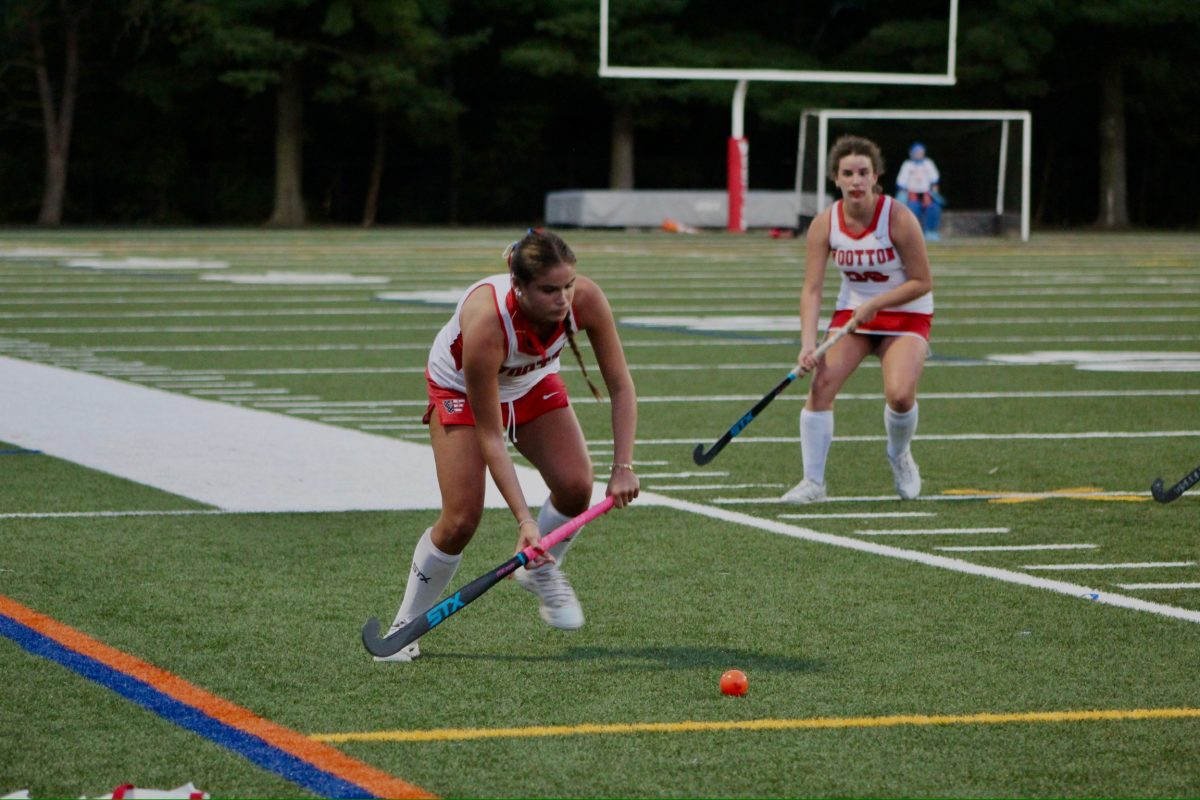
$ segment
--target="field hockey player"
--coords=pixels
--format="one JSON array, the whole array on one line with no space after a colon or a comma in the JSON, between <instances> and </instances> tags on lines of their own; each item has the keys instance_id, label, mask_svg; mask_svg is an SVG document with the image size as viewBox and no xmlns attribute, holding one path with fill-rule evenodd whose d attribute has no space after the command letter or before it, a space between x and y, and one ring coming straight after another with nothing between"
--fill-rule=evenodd
<instances>
[{"instance_id":1,"label":"field hockey player","mask_svg":"<svg viewBox=\"0 0 1200 800\"><path fill-rule=\"evenodd\" d=\"M833 406L838 392L860 363L870 354L881 361L885 398L884 417L888 456L897 493L905 500L919 496L922 480L910 448L918 423L917 385L924 366L934 307L931 271L920 224L909 209L884 193L878 183L885 167L878 147L868 139L843 135L829 153L830 175L843 197L814 218L807 232L805 278L800 301L801 347L797 363L814 371L806 404L800 415L803 479L783 496L784 501L803 504L826 498L825 467L834 432ZM841 285L829 330L838 330L854 319L858 329L840 340L820 359L815 357L822 289L828 263L832 261L841 272Z\"/></svg>"},{"instance_id":2,"label":"field hockey player","mask_svg":"<svg viewBox=\"0 0 1200 800\"><path fill-rule=\"evenodd\" d=\"M517 526L516 548L519 552L589 508L595 476L586 443L559 372L561 351L570 347L594 396L602 397L588 375L574 335L586 332L611 402L614 455L606 492L620 509L639 495L639 481L632 465L637 416L635 389L608 301L596 283L576 273L576 255L560 237L550 231L532 230L503 252L510 271L482 279L469 287L431 347L426 373L429 402L426 414L442 500L441 516L419 537L403 599L390 630L394 630L435 604L449 584L481 520L488 473L508 505ZM519 584L539 597L541 619L553 627L569 630L583 626L584 613L561 566L578 531L514 574ZM535 519L526 503L506 439L539 471L551 491ZM376 660L409 661L419 655L419 639L390 656Z\"/></svg>"}]
</instances>

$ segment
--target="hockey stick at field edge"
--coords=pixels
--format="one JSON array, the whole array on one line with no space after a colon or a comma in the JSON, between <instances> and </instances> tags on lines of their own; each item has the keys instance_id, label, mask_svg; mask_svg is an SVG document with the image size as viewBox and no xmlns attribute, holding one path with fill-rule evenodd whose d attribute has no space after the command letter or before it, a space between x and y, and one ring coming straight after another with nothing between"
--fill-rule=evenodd
<instances>
[{"instance_id":1,"label":"hockey stick at field edge","mask_svg":"<svg viewBox=\"0 0 1200 800\"><path fill-rule=\"evenodd\" d=\"M1169 503L1176 499L1189 488L1200 481L1200 465L1194 470L1185 476L1170 489L1164 490L1164 484L1162 478L1155 479L1151 486L1151 492L1155 500L1162 503Z\"/></svg>"}]
</instances>

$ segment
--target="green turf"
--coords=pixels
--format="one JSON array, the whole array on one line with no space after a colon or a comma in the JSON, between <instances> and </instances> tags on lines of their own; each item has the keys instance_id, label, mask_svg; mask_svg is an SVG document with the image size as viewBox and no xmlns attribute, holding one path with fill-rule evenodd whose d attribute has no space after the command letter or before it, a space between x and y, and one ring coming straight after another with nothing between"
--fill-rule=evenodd
<instances>
[{"instance_id":1,"label":"green turf","mask_svg":"<svg viewBox=\"0 0 1200 800\"><path fill-rule=\"evenodd\" d=\"M357 641L367 616L389 617L399 601L413 544L437 511L64 517L63 512L205 510L196 503L37 453L0 454L0 593L283 725L307 734L595 724L1196 708L1198 623L797 538L673 509L639 505L591 525L566 562L589 621L578 633L551 631L538 620L532 597L508 581L422 640L423 659L411 665L373 664ZM1026 245L1009 240L950 241L931 248L939 309L916 449L929 498L959 491L1044 493L1083 488L1138 495L1130 500L1072 497L997 504L983 499L825 503L813 508L736 501L776 497L800 478L796 421L805 387L791 387L707 468L694 466L691 447L715 440L795 362L796 332L700 333L624 326L621 331L641 397L638 460L644 489L798 528L1120 593L1117 583L1200 581L1200 566L1037 572L1028 565L1195 561L1200 505L1192 493L1165 507L1145 494L1154 476L1172 483L1200 462L1197 372L1083 372L1068 364L1005 367L986 358L1043 351L1200 352L1190 277L1200 266L1200 237L1041 235ZM340 402L398 402L386 416L412 425L422 410L424 349L447 310L373 300L374 292L460 287L502 266L498 255L514 231L484 230L142 231L0 231L0 247L72 247L109 256L230 259L230 272L305 271L387 276L387 286L246 286L198 281L197 273L101 272L64 268L53 259L0 259L0 355L91 369L115 377L134 361L163 371L135 378L147 386L212 373L284 394L228 401L277 411L299 394ZM440 795L480 797L798 797L1196 797L1197 718L760 731L583 734L439 742L354 742L336 745L350 755ZM304 790L52 663L0 638L0 794L28 787L35 797L97 795L126 782L167 787L190 781L217 797L303 797ZM751 235L567 231L583 271L605 286L617 316L794 315L802 265L801 244ZM837 436L827 472L833 497L892 495L891 476L883 455L881 372L870 362L850 380L837 407ZM506 512L489 510L454 582L464 583L510 555L515 537ZM570 358L563 371L599 467L611 459L607 405L592 403ZM1156 589L1122 593L1180 609L1200 610L1200 592ZM903 528L1006 528L1005 534L870 536L862 531ZM1094 544L1095 550L950 552L940 546ZM738 700L718 694L720 673L735 666L750 675L750 694ZM788 519L780 514L930 513L931 517ZM424 431L397 427L372 432L424 443ZM1119 431L1130 437L1052 438Z\"/></svg>"}]
</instances>

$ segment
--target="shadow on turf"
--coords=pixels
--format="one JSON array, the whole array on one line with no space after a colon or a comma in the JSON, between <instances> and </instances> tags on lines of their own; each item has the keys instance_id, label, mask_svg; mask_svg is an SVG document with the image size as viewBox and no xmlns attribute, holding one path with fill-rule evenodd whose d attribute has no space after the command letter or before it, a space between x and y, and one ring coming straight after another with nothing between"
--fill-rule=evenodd
<instances>
[{"instance_id":1,"label":"shadow on turf","mask_svg":"<svg viewBox=\"0 0 1200 800\"><path fill-rule=\"evenodd\" d=\"M473 652L431 652L422 654L422 659L442 659L486 660L501 662L546 662L597 661L612 662L605 668L612 672L643 670L670 670L700 668L724 670L731 666L758 671L811 673L824 671L827 664L818 660L768 654L746 650L696 647L589 647L570 647L560 654L545 655L492 654Z\"/></svg>"}]
</instances>

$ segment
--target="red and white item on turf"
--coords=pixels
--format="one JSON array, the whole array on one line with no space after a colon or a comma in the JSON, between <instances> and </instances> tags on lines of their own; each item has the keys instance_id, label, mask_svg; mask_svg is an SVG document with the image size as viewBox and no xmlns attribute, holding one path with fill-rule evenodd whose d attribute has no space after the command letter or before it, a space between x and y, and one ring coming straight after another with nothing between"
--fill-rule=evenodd
<instances>
[{"instance_id":1,"label":"red and white item on turf","mask_svg":"<svg viewBox=\"0 0 1200 800\"><path fill-rule=\"evenodd\" d=\"M172 798L182 798L186 800L208 800L210 795L197 789L191 782L170 790L137 787L132 784L127 784L117 787L111 794L103 796L100 800L152 800Z\"/></svg>"},{"instance_id":2,"label":"red and white item on turf","mask_svg":"<svg viewBox=\"0 0 1200 800\"><path fill-rule=\"evenodd\" d=\"M189 782L174 789L161 789L137 787L133 784L126 784L116 787L111 793L101 796L96 800L152 800L165 799L198 800L209 800L210 795L196 788L193 784ZM30 800L30 795L27 789L1 796L0 800Z\"/></svg>"}]
</instances>

